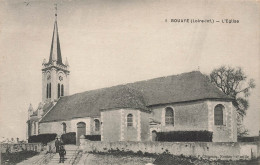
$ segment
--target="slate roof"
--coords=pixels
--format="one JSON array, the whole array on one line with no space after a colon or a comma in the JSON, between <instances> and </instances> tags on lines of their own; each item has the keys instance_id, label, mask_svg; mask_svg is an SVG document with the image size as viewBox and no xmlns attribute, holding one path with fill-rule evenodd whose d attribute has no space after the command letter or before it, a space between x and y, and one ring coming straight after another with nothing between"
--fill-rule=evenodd
<instances>
[{"instance_id":1,"label":"slate roof","mask_svg":"<svg viewBox=\"0 0 260 165\"><path fill-rule=\"evenodd\" d=\"M62 61L61 51L60 44L59 36L58 32L58 28L57 21L56 22L55 20L53 33L52 40L50 54L49 58L49 62L46 64L51 64L53 59L57 60L57 64L59 64L65 66Z\"/></svg>"},{"instance_id":2,"label":"slate roof","mask_svg":"<svg viewBox=\"0 0 260 165\"><path fill-rule=\"evenodd\" d=\"M54 102L48 102L44 104L43 107L43 114L47 113L54 104L52 103Z\"/></svg>"},{"instance_id":3,"label":"slate roof","mask_svg":"<svg viewBox=\"0 0 260 165\"><path fill-rule=\"evenodd\" d=\"M47 113L50 108L54 105L53 102L47 102L42 105L41 103L40 103L36 111L35 110L31 116L30 120L33 121L38 121L37 114L38 116L38 110L41 109L43 110L43 115ZM36 117L36 118L33 117L37 116Z\"/></svg>"},{"instance_id":4,"label":"slate roof","mask_svg":"<svg viewBox=\"0 0 260 165\"><path fill-rule=\"evenodd\" d=\"M45 122L67 120L74 118L89 117L100 116L100 110L114 109L119 108L133 108L148 111L150 106L172 103L183 102L207 99L213 99L232 100L232 98L226 95L212 84L209 81L203 74L198 71L194 71L192 72L164 77L122 85L88 91L60 98L56 105L50 111L40 122Z\"/></svg>"}]
</instances>

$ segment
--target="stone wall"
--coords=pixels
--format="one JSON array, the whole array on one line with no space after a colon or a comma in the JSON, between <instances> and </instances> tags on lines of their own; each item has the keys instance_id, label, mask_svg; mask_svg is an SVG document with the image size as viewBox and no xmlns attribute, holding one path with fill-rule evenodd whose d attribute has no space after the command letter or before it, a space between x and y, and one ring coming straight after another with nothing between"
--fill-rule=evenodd
<instances>
[{"instance_id":1,"label":"stone wall","mask_svg":"<svg viewBox=\"0 0 260 165\"><path fill-rule=\"evenodd\" d=\"M160 131L183 131L190 130L188 131L194 130L192 131L199 130L207 130L208 128L208 109L207 105L205 101L196 101L198 102L183 103L175 104L171 104L160 106L152 107L152 112L151 117L155 120L160 122ZM174 126L168 125L170 126L165 126L165 109L166 107L170 107L173 109L174 113Z\"/></svg>"},{"instance_id":2,"label":"stone wall","mask_svg":"<svg viewBox=\"0 0 260 165\"><path fill-rule=\"evenodd\" d=\"M101 140L104 141L120 141L121 137L121 129L120 125L121 121L121 115L120 111L116 110L108 110L105 112L101 112L101 123L102 121L101 130Z\"/></svg>"},{"instance_id":3,"label":"stone wall","mask_svg":"<svg viewBox=\"0 0 260 165\"><path fill-rule=\"evenodd\" d=\"M39 124L39 134L54 133L58 134L59 136L63 134L63 125L61 124L65 123L66 125L66 133L71 132L76 132L77 134L77 123L82 122L84 122L86 125L86 135L93 135L100 134L100 131L96 132L95 130L94 132L94 119L98 119L100 122L100 118L98 117L93 118L89 117L84 117L86 118L81 118L73 119L65 121L50 122L42 123Z\"/></svg>"},{"instance_id":4,"label":"stone wall","mask_svg":"<svg viewBox=\"0 0 260 165\"><path fill-rule=\"evenodd\" d=\"M30 143L20 144L22 143L11 144L3 143L5 144L0 144L1 153L6 153L6 152L8 148L9 152L13 153L14 152L18 152L26 150L27 151L32 151L41 152L43 149L43 145L40 143Z\"/></svg>"},{"instance_id":5,"label":"stone wall","mask_svg":"<svg viewBox=\"0 0 260 165\"><path fill-rule=\"evenodd\" d=\"M101 133L102 141L145 141L149 140L149 113L141 111L142 110L134 109L127 108L125 109L124 109L105 110L101 112L101 120L102 124L101 128L102 132ZM130 114L134 115L133 116L133 121L132 126L127 126L127 116Z\"/></svg>"},{"instance_id":6,"label":"stone wall","mask_svg":"<svg viewBox=\"0 0 260 165\"><path fill-rule=\"evenodd\" d=\"M141 136L140 134L141 138L141 141L151 141L150 133L149 128L149 121L150 113L140 112L141 114L140 113L141 117L141 124L140 122L141 126Z\"/></svg>"},{"instance_id":7,"label":"stone wall","mask_svg":"<svg viewBox=\"0 0 260 165\"><path fill-rule=\"evenodd\" d=\"M237 135L236 116L236 111L232 104L232 102L214 101L207 101L208 107L208 119L209 117L208 126L208 130L213 132L213 142L236 142L237 140ZM224 106L223 117L223 125L215 125L214 120L214 108L219 104L220 104Z\"/></svg>"},{"instance_id":8,"label":"stone wall","mask_svg":"<svg viewBox=\"0 0 260 165\"><path fill-rule=\"evenodd\" d=\"M100 152L109 152L109 150L130 151L135 152L142 151L143 153L148 152L146 153L160 154L164 152L168 152L174 155L180 155L189 156L207 159L214 160L219 160L217 159L226 160L237 160L241 159L246 160L252 159L257 157L257 155L259 156L257 143L227 142L221 142L223 143L217 142L102 142L86 141L84 138L79 141L81 142L80 146L83 151L88 152L93 152L91 151Z\"/></svg>"},{"instance_id":9,"label":"stone wall","mask_svg":"<svg viewBox=\"0 0 260 165\"><path fill-rule=\"evenodd\" d=\"M54 122L40 123L39 126L39 134L54 133L55 133L60 136L62 133L63 135L63 127L62 123L66 123L66 132L73 132L77 131L73 129L71 127L71 122L69 121L57 121L59 122Z\"/></svg>"},{"instance_id":10,"label":"stone wall","mask_svg":"<svg viewBox=\"0 0 260 165\"><path fill-rule=\"evenodd\" d=\"M150 133L153 131L159 132L178 131L194 131L207 130L213 132L213 142L236 142L237 140L236 114L235 108L233 106L231 101L227 101L202 100L204 101L196 101L192 102L163 105L152 107L151 106L152 112L150 117L154 120L159 122L156 124L150 126ZM223 125L218 125L218 126L214 124L214 107L219 104L224 105L223 120ZM174 111L174 125L165 125L165 109L170 106Z\"/></svg>"},{"instance_id":11,"label":"stone wall","mask_svg":"<svg viewBox=\"0 0 260 165\"><path fill-rule=\"evenodd\" d=\"M139 110L125 109L121 109L121 131L122 129L121 136L121 141L140 141L140 121L140 112ZM129 127L128 125L127 127L127 115L128 115L131 114L133 115L133 126Z\"/></svg>"}]
</instances>

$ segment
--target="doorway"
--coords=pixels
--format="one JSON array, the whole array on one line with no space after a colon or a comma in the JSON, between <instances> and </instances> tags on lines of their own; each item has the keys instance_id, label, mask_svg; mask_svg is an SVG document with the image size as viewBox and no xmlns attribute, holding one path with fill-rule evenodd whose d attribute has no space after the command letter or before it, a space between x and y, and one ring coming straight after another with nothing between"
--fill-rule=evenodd
<instances>
[{"instance_id":1,"label":"doorway","mask_svg":"<svg viewBox=\"0 0 260 165\"><path fill-rule=\"evenodd\" d=\"M84 122L80 122L78 123L77 124L77 138L76 145L80 145L80 137L81 135L85 135L86 133L86 124Z\"/></svg>"}]
</instances>

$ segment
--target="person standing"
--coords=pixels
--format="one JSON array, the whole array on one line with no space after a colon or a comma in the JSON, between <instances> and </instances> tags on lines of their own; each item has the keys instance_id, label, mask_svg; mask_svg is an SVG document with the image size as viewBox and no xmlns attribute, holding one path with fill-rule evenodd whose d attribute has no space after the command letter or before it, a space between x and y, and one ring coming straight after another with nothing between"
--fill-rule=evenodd
<instances>
[{"instance_id":1,"label":"person standing","mask_svg":"<svg viewBox=\"0 0 260 165\"><path fill-rule=\"evenodd\" d=\"M59 153L59 149L61 144L58 138L57 137L55 143L56 153Z\"/></svg>"},{"instance_id":2,"label":"person standing","mask_svg":"<svg viewBox=\"0 0 260 165\"><path fill-rule=\"evenodd\" d=\"M65 160L64 156L66 155L66 151L64 147L64 146L61 145L60 148L59 153L60 159L59 163L64 163L64 158Z\"/></svg>"}]
</instances>

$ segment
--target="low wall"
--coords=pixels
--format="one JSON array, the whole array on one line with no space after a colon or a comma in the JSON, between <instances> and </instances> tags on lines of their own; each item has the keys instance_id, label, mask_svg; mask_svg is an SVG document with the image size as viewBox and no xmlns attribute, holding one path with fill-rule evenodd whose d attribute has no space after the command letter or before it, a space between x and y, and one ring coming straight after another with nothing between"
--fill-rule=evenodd
<instances>
[{"instance_id":1,"label":"low wall","mask_svg":"<svg viewBox=\"0 0 260 165\"><path fill-rule=\"evenodd\" d=\"M0 144L1 153L6 153L8 149L10 153L14 152L18 152L26 150L27 151L32 151L41 152L43 149L43 145L40 143L11 143L13 144L3 143L5 144Z\"/></svg>"},{"instance_id":2,"label":"low wall","mask_svg":"<svg viewBox=\"0 0 260 165\"><path fill-rule=\"evenodd\" d=\"M214 160L240 160L238 159L248 160L253 159L259 156L259 152L257 143L229 142L106 142L88 141L82 138L80 142L81 142L80 146L83 151L89 152L93 151L100 152L107 152L110 150L131 151L135 152L142 151L143 153L148 152L146 153L160 154L164 152L168 152L174 155L180 155L189 156L207 159Z\"/></svg>"},{"instance_id":3,"label":"low wall","mask_svg":"<svg viewBox=\"0 0 260 165\"><path fill-rule=\"evenodd\" d=\"M56 152L55 141L57 140L54 140L48 143L47 144L47 151L50 152Z\"/></svg>"}]
</instances>

